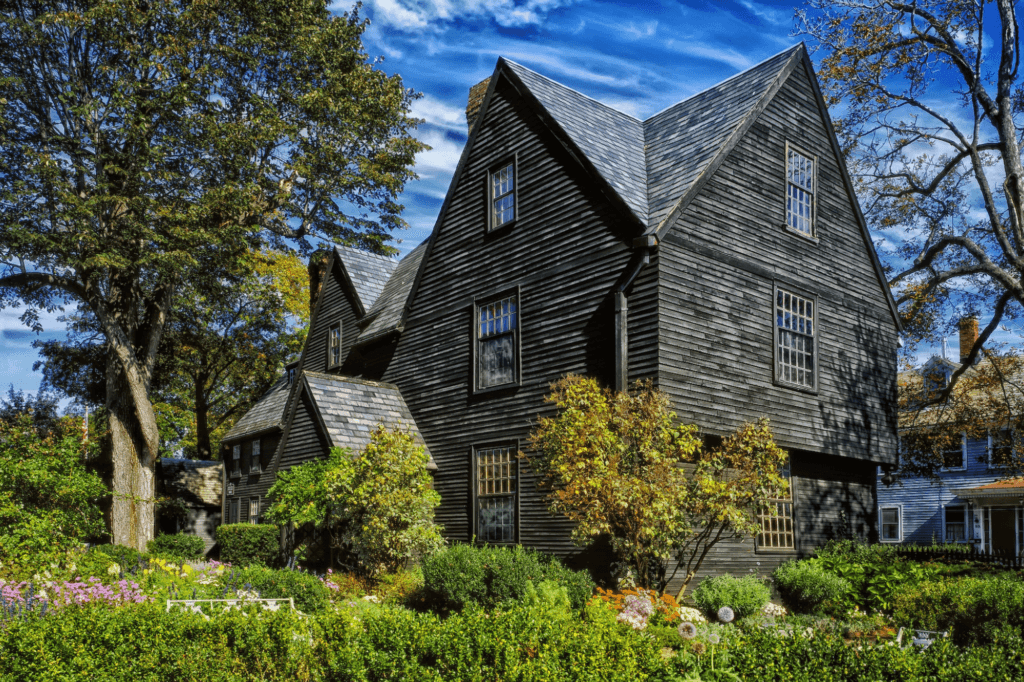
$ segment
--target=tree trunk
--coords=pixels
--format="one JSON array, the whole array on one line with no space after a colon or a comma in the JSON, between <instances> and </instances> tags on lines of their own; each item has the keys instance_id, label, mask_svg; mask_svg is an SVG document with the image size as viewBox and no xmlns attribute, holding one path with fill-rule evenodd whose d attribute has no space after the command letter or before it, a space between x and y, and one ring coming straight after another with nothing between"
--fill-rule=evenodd
<instances>
[{"instance_id":1,"label":"tree trunk","mask_svg":"<svg viewBox=\"0 0 1024 682\"><path fill-rule=\"evenodd\" d=\"M136 407L133 403L126 378L114 356L108 358L107 377L107 402L113 471L113 501L111 511L111 531L113 543L145 551L147 543L154 537L155 523L155 470L158 441L147 443L139 424ZM155 418L154 423L150 432L156 432Z\"/></svg>"}]
</instances>

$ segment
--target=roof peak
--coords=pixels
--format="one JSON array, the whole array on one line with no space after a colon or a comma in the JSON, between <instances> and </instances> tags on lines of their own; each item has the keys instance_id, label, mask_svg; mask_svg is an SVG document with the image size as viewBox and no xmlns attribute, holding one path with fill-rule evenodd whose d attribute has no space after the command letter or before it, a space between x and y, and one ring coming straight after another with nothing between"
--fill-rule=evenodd
<instances>
[{"instance_id":1,"label":"roof peak","mask_svg":"<svg viewBox=\"0 0 1024 682\"><path fill-rule=\"evenodd\" d=\"M634 116L601 101L576 89L512 60L503 57L499 57L499 65L503 62L527 71L536 76L584 98L621 115L632 119L638 123L642 123L642 120Z\"/></svg>"}]
</instances>

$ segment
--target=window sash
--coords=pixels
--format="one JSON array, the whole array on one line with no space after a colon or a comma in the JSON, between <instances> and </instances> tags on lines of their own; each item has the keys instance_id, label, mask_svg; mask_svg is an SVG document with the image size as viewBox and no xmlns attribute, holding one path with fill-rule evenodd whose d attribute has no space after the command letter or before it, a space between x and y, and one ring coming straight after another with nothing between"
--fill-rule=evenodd
<instances>
[{"instance_id":1,"label":"window sash","mask_svg":"<svg viewBox=\"0 0 1024 682\"><path fill-rule=\"evenodd\" d=\"M329 328L328 359L328 363L329 367L334 367L340 365L341 355L341 323L336 323Z\"/></svg>"},{"instance_id":2,"label":"window sash","mask_svg":"<svg viewBox=\"0 0 1024 682\"><path fill-rule=\"evenodd\" d=\"M518 314L517 295L509 296L478 306L476 325L477 331L477 388L486 388L516 383L517 379L517 340Z\"/></svg>"},{"instance_id":3,"label":"window sash","mask_svg":"<svg viewBox=\"0 0 1024 682\"><path fill-rule=\"evenodd\" d=\"M490 543L514 543L516 539L517 498L518 490L518 466L517 447L512 446L477 448L474 455L477 519L476 535L478 540Z\"/></svg>"},{"instance_id":4,"label":"window sash","mask_svg":"<svg viewBox=\"0 0 1024 682\"><path fill-rule=\"evenodd\" d=\"M238 498L234 498L229 501L229 523L237 524L240 520L240 501Z\"/></svg>"},{"instance_id":5,"label":"window sash","mask_svg":"<svg viewBox=\"0 0 1024 682\"><path fill-rule=\"evenodd\" d=\"M900 527L901 523L900 514L900 509L897 507L880 508L880 532L882 540L895 541L900 541Z\"/></svg>"},{"instance_id":6,"label":"window sash","mask_svg":"<svg viewBox=\"0 0 1024 682\"><path fill-rule=\"evenodd\" d=\"M777 364L777 380L813 389L816 385L816 356L815 349L816 323L816 302L812 299L803 297L782 289L777 289L775 307L777 346L776 358Z\"/></svg>"},{"instance_id":7,"label":"window sash","mask_svg":"<svg viewBox=\"0 0 1024 682\"><path fill-rule=\"evenodd\" d=\"M1004 467L1012 464L1014 453L1014 441L1012 431L1004 429L990 433L989 442L988 463L990 467Z\"/></svg>"},{"instance_id":8,"label":"window sash","mask_svg":"<svg viewBox=\"0 0 1024 682\"><path fill-rule=\"evenodd\" d=\"M491 208L491 229L496 228L514 221L515 217L515 176L514 163L510 163L490 174Z\"/></svg>"},{"instance_id":9,"label":"window sash","mask_svg":"<svg viewBox=\"0 0 1024 682\"><path fill-rule=\"evenodd\" d=\"M252 451L250 459L250 473L261 473L261 443L259 439L252 441Z\"/></svg>"},{"instance_id":10,"label":"window sash","mask_svg":"<svg viewBox=\"0 0 1024 682\"><path fill-rule=\"evenodd\" d=\"M241 444L234 444L232 450L231 475L240 475L241 471Z\"/></svg>"},{"instance_id":11,"label":"window sash","mask_svg":"<svg viewBox=\"0 0 1024 682\"><path fill-rule=\"evenodd\" d=\"M260 511L260 497L250 498L249 509L249 515L248 522L251 524L258 524Z\"/></svg>"},{"instance_id":12,"label":"window sash","mask_svg":"<svg viewBox=\"0 0 1024 682\"><path fill-rule=\"evenodd\" d=\"M944 517L944 521L945 531L944 532L945 542L958 542L966 540L967 518L967 510L965 506L949 506L945 508Z\"/></svg>"},{"instance_id":13,"label":"window sash","mask_svg":"<svg viewBox=\"0 0 1024 682\"><path fill-rule=\"evenodd\" d=\"M787 161L787 199L786 210L788 227L807 236L813 236L814 186L815 173L814 160L803 155L793 149L789 149Z\"/></svg>"},{"instance_id":14,"label":"window sash","mask_svg":"<svg viewBox=\"0 0 1024 682\"><path fill-rule=\"evenodd\" d=\"M787 475L790 483L786 497L770 500L768 504L759 511L758 518L760 529L756 545L760 549L795 549L794 510L791 478Z\"/></svg>"}]
</instances>

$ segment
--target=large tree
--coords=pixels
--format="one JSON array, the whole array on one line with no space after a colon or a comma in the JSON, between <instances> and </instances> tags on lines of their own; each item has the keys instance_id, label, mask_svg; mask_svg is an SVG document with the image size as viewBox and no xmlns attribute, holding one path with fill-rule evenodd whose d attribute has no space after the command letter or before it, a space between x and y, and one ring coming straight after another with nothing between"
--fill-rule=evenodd
<instances>
[{"instance_id":1,"label":"large tree","mask_svg":"<svg viewBox=\"0 0 1024 682\"><path fill-rule=\"evenodd\" d=\"M4 1L0 5L0 278L3 304L27 304L24 321L38 327L38 311L74 302L94 317L106 343L105 390L113 464L113 541L143 549L153 532L154 470L159 437L150 391L161 340L176 293L205 279L237 275L255 249L311 249L310 238L329 238L385 250L388 231L401 225L397 200L420 144L410 137L410 92L367 59L359 39L366 24L354 13L333 17L322 0L202 0Z\"/></svg>"},{"instance_id":2,"label":"large tree","mask_svg":"<svg viewBox=\"0 0 1024 682\"><path fill-rule=\"evenodd\" d=\"M1015 1L935 0L810 0L811 10L797 13L802 31L814 38L822 50L819 74L828 103L841 115L835 121L866 217L892 267L890 282L905 319L909 352L917 341L948 332L960 316L979 315L983 325L976 341L960 351L967 359L942 389L924 396L911 390L905 407L928 408L946 404L961 376L991 347L993 334L1004 324L1020 317L1024 307L1024 173L1021 157L1021 125L1024 114L1024 90L1020 81L1020 40ZM1004 425L1012 416L1007 408L989 418Z\"/></svg>"}]
</instances>

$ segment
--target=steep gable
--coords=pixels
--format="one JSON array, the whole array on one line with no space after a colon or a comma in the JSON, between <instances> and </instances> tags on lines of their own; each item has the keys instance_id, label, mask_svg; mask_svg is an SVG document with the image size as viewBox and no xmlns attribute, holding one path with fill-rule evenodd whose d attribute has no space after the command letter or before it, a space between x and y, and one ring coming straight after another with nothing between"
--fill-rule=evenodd
<instances>
[{"instance_id":1,"label":"steep gable","mask_svg":"<svg viewBox=\"0 0 1024 682\"><path fill-rule=\"evenodd\" d=\"M386 283L383 287L372 308L368 310L366 317L369 321L359 335L355 345L361 346L372 342L400 328L403 320L407 301L428 243L424 241L395 265Z\"/></svg>"},{"instance_id":2,"label":"steep gable","mask_svg":"<svg viewBox=\"0 0 1024 682\"><path fill-rule=\"evenodd\" d=\"M350 283L355 291L360 308L360 313L364 314L370 310L384 289L386 284L398 265L398 261L390 257L371 253L345 246L335 246L335 252Z\"/></svg>"}]
</instances>

